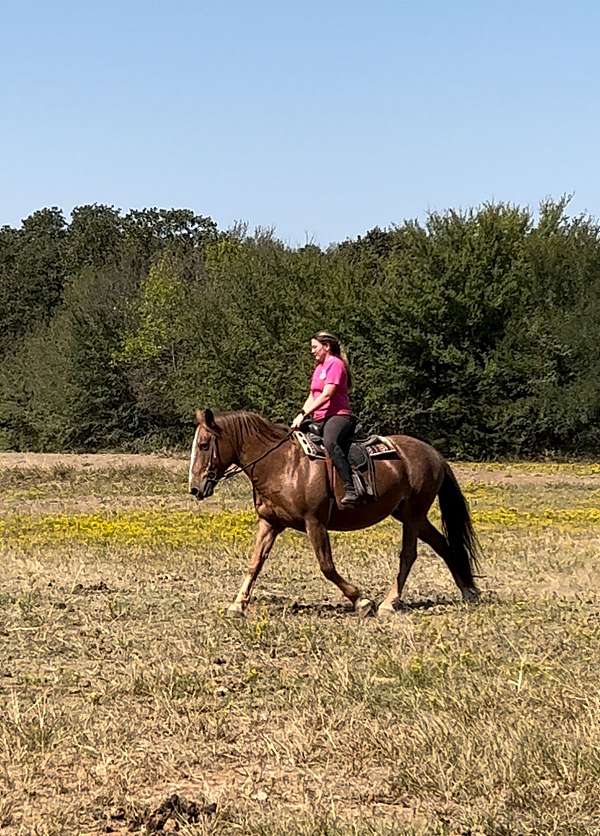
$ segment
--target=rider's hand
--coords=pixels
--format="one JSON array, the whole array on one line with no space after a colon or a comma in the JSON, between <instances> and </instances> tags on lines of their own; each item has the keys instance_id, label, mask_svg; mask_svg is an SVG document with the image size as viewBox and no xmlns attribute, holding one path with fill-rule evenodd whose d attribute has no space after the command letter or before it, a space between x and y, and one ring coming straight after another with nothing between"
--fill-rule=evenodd
<instances>
[{"instance_id":1,"label":"rider's hand","mask_svg":"<svg viewBox=\"0 0 600 836\"><path fill-rule=\"evenodd\" d=\"M291 424L291 428L293 429L297 429L305 419L305 415L303 412L299 412L293 420Z\"/></svg>"}]
</instances>

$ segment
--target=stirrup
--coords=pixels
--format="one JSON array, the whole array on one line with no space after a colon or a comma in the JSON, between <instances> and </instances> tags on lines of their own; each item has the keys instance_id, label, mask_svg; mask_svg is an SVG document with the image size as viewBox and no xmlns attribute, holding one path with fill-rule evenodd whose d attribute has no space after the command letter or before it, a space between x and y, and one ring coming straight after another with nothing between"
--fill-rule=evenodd
<instances>
[{"instance_id":1,"label":"stirrup","mask_svg":"<svg viewBox=\"0 0 600 836\"><path fill-rule=\"evenodd\" d=\"M359 496L354 488L346 489L344 496L340 499L340 505L351 506L356 505L359 501Z\"/></svg>"}]
</instances>

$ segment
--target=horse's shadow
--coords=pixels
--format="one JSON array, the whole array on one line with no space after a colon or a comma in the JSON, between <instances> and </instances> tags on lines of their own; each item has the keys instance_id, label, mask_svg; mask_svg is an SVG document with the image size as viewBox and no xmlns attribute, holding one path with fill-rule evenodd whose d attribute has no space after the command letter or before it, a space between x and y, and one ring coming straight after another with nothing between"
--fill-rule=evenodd
<instances>
[{"instance_id":1,"label":"horse's shadow","mask_svg":"<svg viewBox=\"0 0 600 836\"><path fill-rule=\"evenodd\" d=\"M253 604L264 605L270 610L285 615L301 616L306 615L316 615L326 617L345 617L354 612L351 602L337 602L326 601L306 602L291 600L287 597L275 594L262 594ZM402 601L395 606L395 614L400 615L414 611L423 611L449 607L464 606L463 602L455 597L447 595L439 595L421 599ZM371 612L371 616L375 615L380 601L374 601L374 608Z\"/></svg>"}]
</instances>

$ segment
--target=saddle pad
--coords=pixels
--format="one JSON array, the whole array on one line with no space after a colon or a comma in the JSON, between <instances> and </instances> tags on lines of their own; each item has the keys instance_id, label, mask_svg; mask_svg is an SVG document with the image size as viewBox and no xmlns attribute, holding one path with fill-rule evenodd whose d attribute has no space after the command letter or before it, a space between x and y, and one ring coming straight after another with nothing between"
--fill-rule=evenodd
<instances>
[{"instance_id":1,"label":"saddle pad","mask_svg":"<svg viewBox=\"0 0 600 836\"><path fill-rule=\"evenodd\" d=\"M390 440L383 436L373 435L367 439L356 441L351 445L349 458L352 463L360 462L368 456L372 458L397 458L398 455L396 449ZM325 459L327 455L322 438L309 433L295 431L294 437L305 454L309 457L315 459Z\"/></svg>"},{"instance_id":2,"label":"saddle pad","mask_svg":"<svg viewBox=\"0 0 600 836\"><path fill-rule=\"evenodd\" d=\"M295 431L293 436L303 451L308 457L316 459L326 459L326 452L321 439L315 436L299 431Z\"/></svg>"}]
</instances>

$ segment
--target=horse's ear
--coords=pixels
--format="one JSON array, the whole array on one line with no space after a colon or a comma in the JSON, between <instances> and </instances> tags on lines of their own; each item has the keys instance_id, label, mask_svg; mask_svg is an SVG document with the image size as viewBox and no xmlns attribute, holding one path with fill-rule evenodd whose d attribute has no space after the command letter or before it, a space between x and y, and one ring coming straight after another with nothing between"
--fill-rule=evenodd
<instances>
[{"instance_id":1,"label":"horse's ear","mask_svg":"<svg viewBox=\"0 0 600 836\"><path fill-rule=\"evenodd\" d=\"M196 412L196 420L197 424L203 423L208 428L217 432L218 428L215 421L213 411L209 408L202 410L198 409Z\"/></svg>"}]
</instances>

